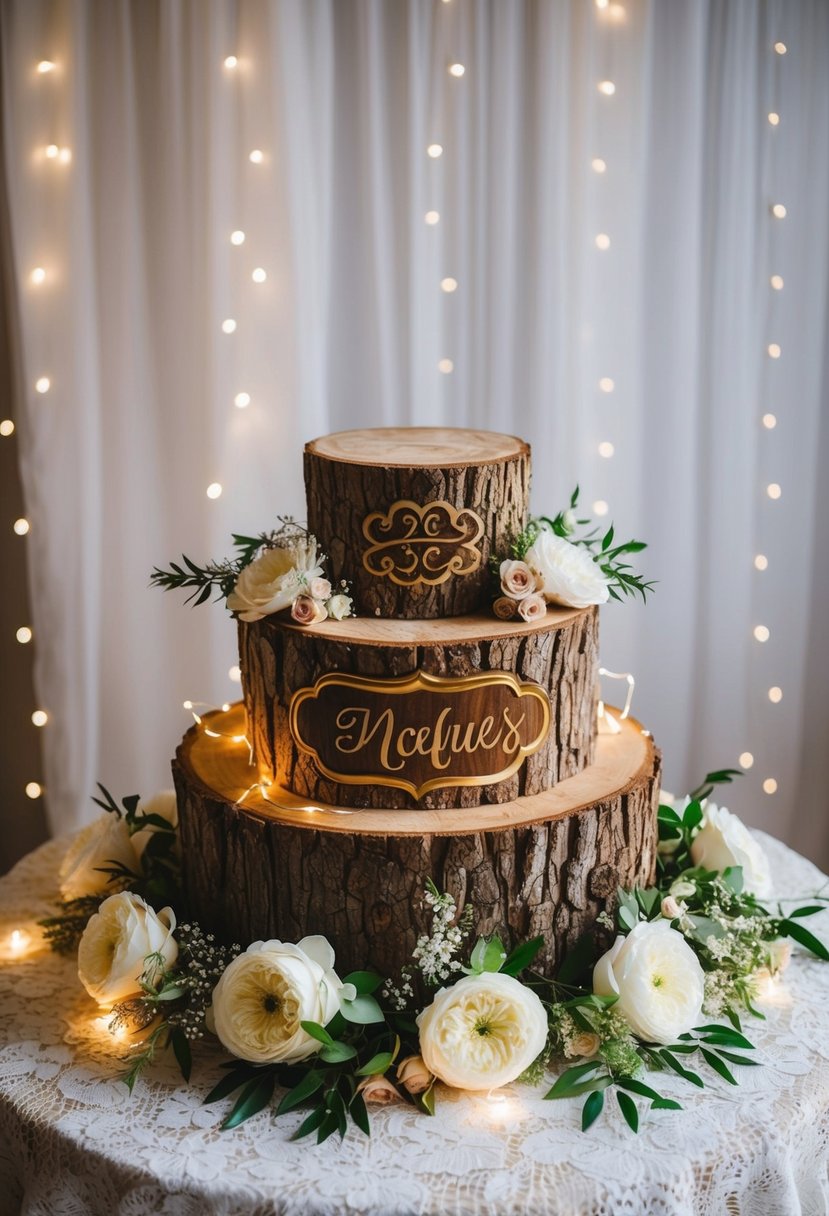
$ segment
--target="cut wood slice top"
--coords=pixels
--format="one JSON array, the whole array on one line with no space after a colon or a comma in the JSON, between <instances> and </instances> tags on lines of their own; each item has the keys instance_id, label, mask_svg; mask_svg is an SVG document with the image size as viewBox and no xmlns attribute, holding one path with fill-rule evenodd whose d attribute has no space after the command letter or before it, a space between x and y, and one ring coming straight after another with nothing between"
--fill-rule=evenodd
<instances>
[{"instance_id":1,"label":"cut wood slice top","mask_svg":"<svg viewBox=\"0 0 829 1216\"><path fill-rule=\"evenodd\" d=\"M654 771L655 751L651 737L632 717L620 722L619 734L598 736L595 764L544 792L507 803L446 810L360 810L307 801L277 786L259 786L257 769L250 762L244 706L239 702L226 711L215 710L186 734L177 758L190 779L203 786L206 794L239 806L244 812L292 826L348 834L387 836L452 836L517 827L564 817L627 792ZM619 710L611 710L614 717L619 718Z\"/></svg>"},{"instance_id":2,"label":"cut wood slice top","mask_svg":"<svg viewBox=\"0 0 829 1216\"><path fill-rule=\"evenodd\" d=\"M519 438L503 434L472 429L428 427L371 428L337 432L306 443L306 452L326 459L359 465L411 468L440 468L482 465L511 460L529 453L529 446Z\"/></svg>"},{"instance_id":3,"label":"cut wood slice top","mask_svg":"<svg viewBox=\"0 0 829 1216\"><path fill-rule=\"evenodd\" d=\"M301 626L280 615L265 619L283 628L341 643L385 647L442 646L461 643L472 643L519 637L558 629L593 609L549 608L544 617L530 624L515 618L505 621L484 613L440 619L388 619L373 617L352 617L339 621L329 619L317 625Z\"/></svg>"}]
</instances>

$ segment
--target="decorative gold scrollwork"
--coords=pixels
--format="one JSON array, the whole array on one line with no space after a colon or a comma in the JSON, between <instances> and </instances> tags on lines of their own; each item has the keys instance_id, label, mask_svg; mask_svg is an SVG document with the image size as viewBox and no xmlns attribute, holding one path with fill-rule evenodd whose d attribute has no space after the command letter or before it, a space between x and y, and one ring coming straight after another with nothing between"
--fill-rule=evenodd
<instances>
[{"instance_id":1,"label":"decorative gold scrollwork","mask_svg":"<svg viewBox=\"0 0 829 1216\"><path fill-rule=\"evenodd\" d=\"M363 554L363 564L368 573L380 578L385 577L399 586L435 585L443 583L453 575L463 577L479 569L483 557L478 544L483 536L484 526L482 519L469 508L457 509L447 502L439 500L421 506L410 499L394 502L387 513L373 512L364 519L362 530L370 546Z\"/></svg>"}]
</instances>

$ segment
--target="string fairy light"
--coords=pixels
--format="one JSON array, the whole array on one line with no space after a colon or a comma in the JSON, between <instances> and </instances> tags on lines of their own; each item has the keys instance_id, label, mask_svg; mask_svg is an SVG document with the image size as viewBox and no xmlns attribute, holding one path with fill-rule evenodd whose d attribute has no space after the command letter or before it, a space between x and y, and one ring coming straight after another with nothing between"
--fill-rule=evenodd
<instances>
[{"instance_id":1,"label":"string fairy light","mask_svg":"<svg viewBox=\"0 0 829 1216\"><path fill-rule=\"evenodd\" d=\"M613 392L615 388L615 383L613 379L609 377L603 377L599 380L598 385L599 389L604 393L608 394Z\"/></svg>"},{"instance_id":2,"label":"string fairy light","mask_svg":"<svg viewBox=\"0 0 829 1216\"><path fill-rule=\"evenodd\" d=\"M747 751L745 751L739 755L738 761L741 767L745 770L750 769L754 763L754 757L752 753Z\"/></svg>"},{"instance_id":3,"label":"string fairy light","mask_svg":"<svg viewBox=\"0 0 829 1216\"><path fill-rule=\"evenodd\" d=\"M609 80L602 80L597 84L598 91L605 96L613 96L616 91L616 87L615 83Z\"/></svg>"},{"instance_id":4,"label":"string fairy light","mask_svg":"<svg viewBox=\"0 0 829 1216\"><path fill-rule=\"evenodd\" d=\"M458 283L456 279L452 277L444 277L440 283L441 290L445 293L450 294L455 292L458 287Z\"/></svg>"},{"instance_id":5,"label":"string fairy light","mask_svg":"<svg viewBox=\"0 0 829 1216\"><path fill-rule=\"evenodd\" d=\"M451 76L455 78L460 78L464 76L465 72L465 67L462 63L454 62L449 66L448 71Z\"/></svg>"},{"instance_id":6,"label":"string fairy light","mask_svg":"<svg viewBox=\"0 0 829 1216\"><path fill-rule=\"evenodd\" d=\"M37 72L42 75L55 71L57 65L54 61L48 60L41 60L37 66Z\"/></svg>"},{"instance_id":7,"label":"string fairy light","mask_svg":"<svg viewBox=\"0 0 829 1216\"><path fill-rule=\"evenodd\" d=\"M228 318L222 321L221 326L222 332L228 335L234 333L237 327L236 319Z\"/></svg>"},{"instance_id":8,"label":"string fairy light","mask_svg":"<svg viewBox=\"0 0 829 1216\"><path fill-rule=\"evenodd\" d=\"M14 533L19 536L24 536L28 534L30 530L30 522L24 517L20 517L13 522L13 529Z\"/></svg>"},{"instance_id":9,"label":"string fairy light","mask_svg":"<svg viewBox=\"0 0 829 1216\"><path fill-rule=\"evenodd\" d=\"M614 456L615 448L612 442L606 441L601 441L598 446L598 452L601 457L608 459Z\"/></svg>"},{"instance_id":10,"label":"string fairy light","mask_svg":"<svg viewBox=\"0 0 829 1216\"><path fill-rule=\"evenodd\" d=\"M30 781L25 787L26 796L32 800L38 799L42 794L42 787L37 781Z\"/></svg>"},{"instance_id":11,"label":"string fairy light","mask_svg":"<svg viewBox=\"0 0 829 1216\"><path fill-rule=\"evenodd\" d=\"M253 281L258 284L265 282L267 278L267 274L264 268L258 267L252 271L251 277Z\"/></svg>"},{"instance_id":12,"label":"string fairy light","mask_svg":"<svg viewBox=\"0 0 829 1216\"><path fill-rule=\"evenodd\" d=\"M0 437L9 437L15 433L15 425L12 419L3 419L0 423Z\"/></svg>"},{"instance_id":13,"label":"string fairy light","mask_svg":"<svg viewBox=\"0 0 829 1216\"><path fill-rule=\"evenodd\" d=\"M438 370L443 374L450 374L454 369L454 362L449 358L441 358L438 363Z\"/></svg>"},{"instance_id":14,"label":"string fairy light","mask_svg":"<svg viewBox=\"0 0 829 1216\"><path fill-rule=\"evenodd\" d=\"M33 633L30 627L26 626L21 626L16 631L16 639L19 644L28 644L32 639Z\"/></svg>"},{"instance_id":15,"label":"string fairy light","mask_svg":"<svg viewBox=\"0 0 829 1216\"><path fill-rule=\"evenodd\" d=\"M606 172L607 166L604 159L597 157L591 161L591 169L598 174L603 174Z\"/></svg>"},{"instance_id":16,"label":"string fairy light","mask_svg":"<svg viewBox=\"0 0 829 1216\"><path fill-rule=\"evenodd\" d=\"M257 148L252 150L249 154L249 158L250 162L257 165L263 163L264 159L264 154L262 150Z\"/></svg>"},{"instance_id":17,"label":"string fairy light","mask_svg":"<svg viewBox=\"0 0 829 1216\"><path fill-rule=\"evenodd\" d=\"M38 394L43 395L47 393L51 386L50 378L46 376L40 376L35 383L35 390Z\"/></svg>"},{"instance_id":18,"label":"string fairy light","mask_svg":"<svg viewBox=\"0 0 829 1216\"><path fill-rule=\"evenodd\" d=\"M230 239L231 243L235 246L240 246L245 242L246 236L244 231L238 229L231 232Z\"/></svg>"},{"instance_id":19,"label":"string fairy light","mask_svg":"<svg viewBox=\"0 0 829 1216\"><path fill-rule=\"evenodd\" d=\"M440 215L437 210L428 210L424 216L424 221L428 226L433 226L439 223Z\"/></svg>"},{"instance_id":20,"label":"string fairy light","mask_svg":"<svg viewBox=\"0 0 829 1216\"><path fill-rule=\"evenodd\" d=\"M46 280L46 270L42 267L35 267L30 273L30 280L33 285L40 285Z\"/></svg>"},{"instance_id":21,"label":"string fairy light","mask_svg":"<svg viewBox=\"0 0 829 1216\"><path fill-rule=\"evenodd\" d=\"M435 142L428 145L426 150L429 157L433 159L437 159L441 157L443 153L443 148L441 144Z\"/></svg>"},{"instance_id":22,"label":"string fairy light","mask_svg":"<svg viewBox=\"0 0 829 1216\"><path fill-rule=\"evenodd\" d=\"M249 406L251 401L251 397L249 393L245 392L238 392L234 398L234 404L238 409L243 409Z\"/></svg>"},{"instance_id":23,"label":"string fairy light","mask_svg":"<svg viewBox=\"0 0 829 1216\"><path fill-rule=\"evenodd\" d=\"M39 708L32 713L31 718L32 723L37 727L42 727L46 725L49 720L47 712Z\"/></svg>"},{"instance_id":24,"label":"string fairy light","mask_svg":"<svg viewBox=\"0 0 829 1216\"><path fill-rule=\"evenodd\" d=\"M775 428L777 424L777 418L773 413L767 412L762 417L762 423L765 428L771 430Z\"/></svg>"},{"instance_id":25,"label":"string fairy light","mask_svg":"<svg viewBox=\"0 0 829 1216\"><path fill-rule=\"evenodd\" d=\"M209 484L206 490L206 494L209 499L214 500L221 496L223 488L221 484L217 482L214 482Z\"/></svg>"},{"instance_id":26,"label":"string fairy light","mask_svg":"<svg viewBox=\"0 0 829 1216\"><path fill-rule=\"evenodd\" d=\"M609 235L605 233L598 233L595 238L595 247L601 251L607 251L610 247L611 243Z\"/></svg>"}]
</instances>

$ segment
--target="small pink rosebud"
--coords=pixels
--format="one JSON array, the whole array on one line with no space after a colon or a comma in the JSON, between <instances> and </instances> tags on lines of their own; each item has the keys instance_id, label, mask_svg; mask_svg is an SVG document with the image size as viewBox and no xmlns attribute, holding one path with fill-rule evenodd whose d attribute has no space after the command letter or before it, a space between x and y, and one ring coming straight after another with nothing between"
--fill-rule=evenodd
<instances>
[{"instance_id":1,"label":"small pink rosebud","mask_svg":"<svg viewBox=\"0 0 829 1216\"><path fill-rule=\"evenodd\" d=\"M384 1105L396 1101L402 1100L399 1092L393 1084L384 1076L380 1074L365 1077L357 1087L357 1092L362 1094L364 1101Z\"/></svg>"},{"instance_id":2,"label":"small pink rosebud","mask_svg":"<svg viewBox=\"0 0 829 1216\"><path fill-rule=\"evenodd\" d=\"M532 593L527 595L518 602L518 613L521 618L528 623L542 618L546 615L547 607L545 600L539 593Z\"/></svg>"}]
</instances>

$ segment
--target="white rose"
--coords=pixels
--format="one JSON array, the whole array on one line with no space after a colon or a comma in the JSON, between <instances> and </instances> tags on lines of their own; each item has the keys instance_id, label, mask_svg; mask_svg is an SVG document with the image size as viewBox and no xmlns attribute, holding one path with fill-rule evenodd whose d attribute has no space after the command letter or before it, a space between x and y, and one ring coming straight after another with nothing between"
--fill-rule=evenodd
<instances>
[{"instance_id":1,"label":"white rose","mask_svg":"<svg viewBox=\"0 0 829 1216\"><path fill-rule=\"evenodd\" d=\"M305 581L310 581L323 575L314 538L288 545L267 548L252 562L241 571L235 587L227 599L228 608L239 613L240 619L251 622L260 620L267 615L290 608Z\"/></svg>"},{"instance_id":2,"label":"white rose","mask_svg":"<svg viewBox=\"0 0 829 1216\"><path fill-rule=\"evenodd\" d=\"M341 620L352 615L353 602L350 596L341 593L332 596L327 602L326 606L329 616L335 620Z\"/></svg>"},{"instance_id":3,"label":"white rose","mask_svg":"<svg viewBox=\"0 0 829 1216\"><path fill-rule=\"evenodd\" d=\"M139 802L137 810L138 814L154 815L168 822L173 829L178 829L178 811L176 795L174 790L165 790L157 793L147 800ZM148 825L133 833L130 839L137 858L141 859L151 837L162 829L154 825Z\"/></svg>"},{"instance_id":4,"label":"white rose","mask_svg":"<svg viewBox=\"0 0 829 1216\"><path fill-rule=\"evenodd\" d=\"M627 937L619 936L612 947L596 963L593 974L593 991L599 995L618 995L618 1000L614 1008L620 1012L637 1035L649 1042L669 1044L698 1024L702 1013L704 990L704 974L697 957L682 935L665 920L638 923Z\"/></svg>"},{"instance_id":5,"label":"white rose","mask_svg":"<svg viewBox=\"0 0 829 1216\"><path fill-rule=\"evenodd\" d=\"M574 1037L565 1048L565 1054L568 1058L585 1057L590 1057L597 1054L601 1045L601 1041L598 1034L591 1032L581 1032Z\"/></svg>"},{"instance_id":6,"label":"white rose","mask_svg":"<svg viewBox=\"0 0 829 1216\"><path fill-rule=\"evenodd\" d=\"M315 577L308 582L308 593L313 599L325 601L331 596L332 590L331 584L328 579L321 577Z\"/></svg>"},{"instance_id":7,"label":"white rose","mask_svg":"<svg viewBox=\"0 0 829 1216\"><path fill-rule=\"evenodd\" d=\"M422 1059L427 1069L450 1086L471 1090L487 1090L507 1084L516 1079L536 1058L545 1046L548 1030L546 1013L537 995L514 978L501 973L485 972L479 975L467 976L437 993L432 1004L417 1017Z\"/></svg>"},{"instance_id":8,"label":"white rose","mask_svg":"<svg viewBox=\"0 0 829 1216\"><path fill-rule=\"evenodd\" d=\"M586 548L574 544L550 531L540 532L531 548L526 553L525 560L539 580L539 590L547 601L577 608L608 602L609 594L609 581L595 562Z\"/></svg>"},{"instance_id":9,"label":"white rose","mask_svg":"<svg viewBox=\"0 0 829 1216\"><path fill-rule=\"evenodd\" d=\"M321 1044L301 1028L301 1021L311 1021L324 1025L340 1010L340 997L351 999L356 995L353 985L344 985L333 970L335 958L333 948L323 936L308 936L295 945L274 940L254 943L227 966L214 990L212 1007L215 1032L225 1047L236 1057L254 1063L295 1063L319 1051Z\"/></svg>"},{"instance_id":10,"label":"white rose","mask_svg":"<svg viewBox=\"0 0 829 1216\"><path fill-rule=\"evenodd\" d=\"M73 840L61 864L59 874L60 892L63 899L70 900L88 896L103 895L113 890L109 880L110 876L101 870L116 863L124 866L133 873L137 870L137 858L125 821L112 813L106 813L80 831Z\"/></svg>"},{"instance_id":11,"label":"white rose","mask_svg":"<svg viewBox=\"0 0 829 1216\"><path fill-rule=\"evenodd\" d=\"M145 959L152 954L160 954L167 969L173 964L178 956L178 946L173 937L177 919L169 906L157 913L137 895L129 892L122 892L108 897L90 918L80 940L78 951L78 972L80 980L91 996L103 1005L111 1005L139 991L139 979L145 969Z\"/></svg>"},{"instance_id":12,"label":"white rose","mask_svg":"<svg viewBox=\"0 0 829 1216\"><path fill-rule=\"evenodd\" d=\"M741 866L745 891L752 893L760 899L769 898L772 894L772 880L770 866L765 852L739 818L724 808L718 808L714 803L707 803L700 829L691 844L690 851L694 864L708 870L721 871L729 867Z\"/></svg>"}]
</instances>

